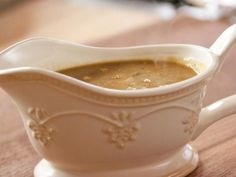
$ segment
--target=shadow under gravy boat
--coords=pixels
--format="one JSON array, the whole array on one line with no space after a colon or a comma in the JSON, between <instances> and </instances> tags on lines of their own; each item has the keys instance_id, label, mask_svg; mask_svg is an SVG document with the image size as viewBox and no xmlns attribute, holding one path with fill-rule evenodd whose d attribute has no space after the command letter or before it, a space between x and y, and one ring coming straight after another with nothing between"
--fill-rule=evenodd
<instances>
[{"instance_id":1,"label":"shadow under gravy boat","mask_svg":"<svg viewBox=\"0 0 236 177\"><path fill-rule=\"evenodd\" d=\"M3 51L0 55L0 85L13 99L22 115L25 128L31 143L40 156L44 158L35 168L34 173L35 177L160 177L167 176L178 177L185 176L195 169L198 163L198 154L188 143L193 140L210 125L222 118L236 112L236 96L227 97L205 108L201 108L207 84L221 66L225 54L236 39L236 25L228 28L209 49L200 46L179 44L157 45L122 48L95 48L58 40L39 38L31 39L20 42ZM180 82L156 88L136 90L116 90L99 87L58 73L54 71L75 66L108 61L134 60L146 58L158 59L167 56L174 56L182 58L188 62L200 63L204 65L197 76Z\"/></svg>"}]
</instances>

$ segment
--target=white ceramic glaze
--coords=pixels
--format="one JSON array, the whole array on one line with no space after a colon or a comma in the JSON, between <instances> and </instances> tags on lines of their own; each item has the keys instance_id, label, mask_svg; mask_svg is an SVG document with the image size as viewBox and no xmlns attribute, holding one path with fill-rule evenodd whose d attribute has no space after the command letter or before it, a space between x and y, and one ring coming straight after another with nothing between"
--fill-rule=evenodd
<instances>
[{"instance_id":1,"label":"white ceramic glaze","mask_svg":"<svg viewBox=\"0 0 236 177\"><path fill-rule=\"evenodd\" d=\"M191 172L197 165L198 155L188 143L195 138L209 126L219 119L236 112L236 96L228 97L202 109L202 104L207 84L221 66L225 53L235 40L236 32L235 25L225 31L210 49L193 45L173 44L131 47L125 48L95 48L53 39L36 38L20 42L3 51L0 55L0 85L13 99L20 111L30 141L38 154L44 158L36 167L34 173L36 177L141 177L184 176ZM187 80L170 85L156 88L124 91L108 89L92 85L54 72L60 69L74 66L107 61L140 59L147 58L156 59L169 56L184 58L185 62L204 65L197 76Z\"/></svg>"}]
</instances>

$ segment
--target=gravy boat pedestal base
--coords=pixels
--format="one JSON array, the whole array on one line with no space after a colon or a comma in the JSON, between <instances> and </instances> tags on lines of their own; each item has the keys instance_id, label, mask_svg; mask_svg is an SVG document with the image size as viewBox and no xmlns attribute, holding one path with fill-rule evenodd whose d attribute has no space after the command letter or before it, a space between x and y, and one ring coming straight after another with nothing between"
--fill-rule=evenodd
<instances>
[{"instance_id":1,"label":"gravy boat pedestal base","mask_svg":"<svg viewBox=\"0 0 236 177\"><path fill-rule=\"evenodd\" d=\"M150 177L183 177L187 175L193 171L197 167L199 159L197 151L190 145L188 144L183 148L176 154L170 159L156 163L153 163L149 165L140 166L135 168L125 169L117 169L106 171L74 171L62 170L57 168L53 166L49 162L44 159L40 161L37 165L34 170L34 176L37 177L112 177Z\"/></svg>"}]
</instances>

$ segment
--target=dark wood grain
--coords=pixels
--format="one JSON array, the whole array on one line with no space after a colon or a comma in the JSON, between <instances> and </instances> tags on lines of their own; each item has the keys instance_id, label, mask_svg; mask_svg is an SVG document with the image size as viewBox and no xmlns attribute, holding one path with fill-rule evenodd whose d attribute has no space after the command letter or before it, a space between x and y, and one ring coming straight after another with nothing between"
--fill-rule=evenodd
<instances>
[{"instance_id":1,"label":"dark wood grain","mask_svg":"<svg viewBox=\"0 0 236 177\"><path fill-rule=\"evenodd\" d=\"M220 33L229 25L226 21L210 22L204 22L181 16L170 22L159 22L150 26L149 26L122 34L113 37L102 41L95 41L90 43L96 46L124 46L150 44L163 43L188 43L201 45L206 47L210 46ZM1 90L0 93L0 163L0 177L28 177L32 176L34 166L36 165L40 158L34 151L29 142L26 135L18 112L14 104L11 102L9 97ZM200 155L200 162L199 167L188 177L236 177L236 116L231 116L218 122L203 133L196 141L191 144L198 149ZM224 97L236 93L236 58L236 47L231 49L221 72L217 74L213 81L210 83L205 101L205 105Z\"/></svg>"}]
</instances>

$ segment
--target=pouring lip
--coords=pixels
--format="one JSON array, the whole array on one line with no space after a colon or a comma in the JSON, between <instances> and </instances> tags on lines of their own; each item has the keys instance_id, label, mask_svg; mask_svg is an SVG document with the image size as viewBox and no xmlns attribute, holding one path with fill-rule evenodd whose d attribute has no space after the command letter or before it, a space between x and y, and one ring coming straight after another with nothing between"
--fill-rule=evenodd
<instances>
[{"instance_id":1,"label":"pouring lip","mask_svg":"<svg viewBox=\"0 0 236 177\"><path fill-rule=\"evenodd\" d=\"M206 71L186 80L171 84L158 87L142 89L132 90L120 90L107 88L91 84L77 79L69 76L45 69L33 67L25 67L13 68L0 71L0 75L9 74L32 73L44 75L55 79L62 80L65 82L78 86L96 93L117 97L141 97L150 96L161 95L177 91L187 87L195 84L209 77L216 67L216 64L210 67Z\"/></svg>"},{"instance_id":2,"label":"pouring lip","mask_svg":"<svg viewBox=\"0 0 236 177\"><path fill-rule=\"evenodd\" d=\"M207 48L201 46L189 44L165 44L143 45L127 47L99 47L89 46L81 44L74 42L70 42L62 40L56 40L52 38L35 37L33 38L27 39L14 44L11 46L0 52L0 54L4 53L10 50L14 47L29 41L38 40L47 40L51 41L52 40L61 43L65 43L78 46L92 49L103 50L126 50L138 48L151 47L166 47L170 46L173 47L178 46L196 48L204 51L210 54L212 62L210 66L204 71L191 78L175 83L157 87L151 88L140 89L132 90L120 90L107 88L91 84L77 79L72 77L61 74L57 72L46 69L35 67L26 66L22 67L12 68L0 70L0 75L19 73L33 73L40 74L51 77L55 79L62 80L66 82L100 94L118 97L141 97L150 96L161 95L177 91L187 87L195 84L209 77L213 73L215 72L218 67L219 63L217 57Z\"/></svg>"}]
</instances>

